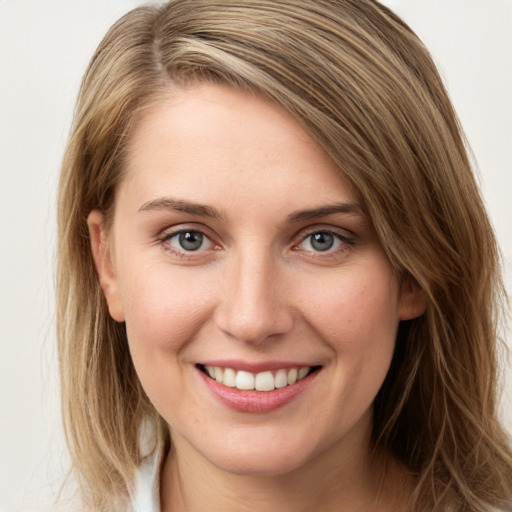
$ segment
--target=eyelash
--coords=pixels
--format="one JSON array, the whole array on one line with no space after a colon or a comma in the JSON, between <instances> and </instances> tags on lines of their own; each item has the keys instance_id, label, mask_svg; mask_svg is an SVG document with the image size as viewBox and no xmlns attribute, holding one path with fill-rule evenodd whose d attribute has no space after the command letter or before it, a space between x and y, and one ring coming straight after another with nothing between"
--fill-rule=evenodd
<instances>
[{"instance_id":1,"label":"eyelash","mask_svg":"<svg viewBox=\"0 0 512 512\"><path fill-rule=\"evenodd\" d=\"M308 250L308 257L319 258L324 258L335 257L344 253L355 245L355 240L351 237L330 228L315 228L302 235L299 243L293 246L293 251L300 251L299 246L309 240L309 244L312 245L312 237L315 235L327 235L333 237L334 241L334 244L338 244L335 249L331 249L331 247L324 251L316 250Z\"/></svg>"},{"instance_id":2,"label":"eyelash","mask_svg":"<svg viewBox=\"0 0 512 512\"><path fill-rule=\"evenodd\" d=\"M166 251L172 254L172 255L181 259L190 259L197 258L204 255L205 251L217 250L221 247L215 244L211 239L203 230L196 228L185 229L180 229L176 231L163 233L161 237L158 240L163 246ZM203 242L210 242L208 243L214 247L211 249L199 249L195 251L191 250L179 249L171 245L171 240L174 238L186 234L200 234L203 238Z\"/></svg>"},{"instance_id":3,"label":"eyelash","mask_svg":"<svg viewBox=\"0 0 512 512\"><path fill-rule=\"evenodd\" d=\"M202 229L195 228L185 229L163 233L158 240L163 246L166 251L181 259L197 259L209 252L213 250L219 250L220 246L216 244L211 239ZM299 242L293 244L292 251L300 251L300 246L310 239L309 244L312 245L311 237L315 235L327 235L333 237L334 243L338 245L333 251L330 246L326 251L314 250L306 250L309 258L325 258L334 257L347 251L355 245L355 240L351 237L341 233L331 228L318 228L309 230L305 233L301 233ZM213 248L206 249L190 250L180 249L171 245L170 241L174 238L188 233L201 235L203 242L207 240Z\"/></svg>"}]
</instances>

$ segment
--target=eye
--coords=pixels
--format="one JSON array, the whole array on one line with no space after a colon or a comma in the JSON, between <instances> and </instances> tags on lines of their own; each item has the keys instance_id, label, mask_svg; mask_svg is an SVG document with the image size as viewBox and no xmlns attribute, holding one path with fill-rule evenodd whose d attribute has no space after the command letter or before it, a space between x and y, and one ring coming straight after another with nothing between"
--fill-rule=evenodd
<instances>
[{"instance_id":1,"label":"eye","mask_svg":"<svg viewBox=\"0 0 512 512\"><path fill-rule=\"evenodd\" d=\"M319 230L308 234L297 247L297 249L315 253L335 253L343 250L353 245L353 241L337 232L325 230Z\"/></svg>"},{"instance_id":2,"label":"eye","mask_svg":"<svg viewBox=\"0 0 512 512\"><path fill-rule=\"evenodd\" d=\"M336 241L334 236L332 233L324 232L312 233L307 239L306 239L313 250L321 252L327 251L333 247Z\"/></svg>"},{"instance_id":3,"label":"eye","mask_svg":"<svg viewBox=\"0 0 512 512\"><path fill-rule=\"evenodd\" d=\"M163 240L170 250L177 253L185 253L196 252L202 250L208 250L214 248L214 244L205 234L200 231L194 230L183 230L167 235Z\"/></svg>"},{"instance_id":4,"label":"eye","mask_svg":"<svg viewBox=\"0 0 512 512\"><path fill-rule=\"evenodd\" d=\"M175 238L180 247L181 248L187 251L196 251L200 249L204 242L204 236L202 233L195 231L186 231L178 234L171 238L172 241Z\"/></svg>"}]
</instances>

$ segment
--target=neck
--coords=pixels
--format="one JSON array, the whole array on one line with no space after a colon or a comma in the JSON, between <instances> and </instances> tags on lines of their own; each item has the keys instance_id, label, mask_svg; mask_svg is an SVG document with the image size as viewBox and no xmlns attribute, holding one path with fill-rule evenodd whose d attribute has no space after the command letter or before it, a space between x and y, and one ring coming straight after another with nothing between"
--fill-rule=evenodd
<instances>
[{"instance_id":1,"label":"neck","mask_svg":"<svg viewBox=\"0 0 512 512\"><path fill-rule=\"evenodd\" d=\"M225 512L261 512L270 510L297 511L315 510L343 512L352 512L368 510L398 512L406 509L406 489L410 489L410 482L402 469L389 455L369 449L369 436L365 438L365 450L357 449L353 444L343 451L331 448L327 451L319 454L306 465L284 474L249 475L234 474L217 467L207 460L180 436L172 433L173 445L166 458L161 479L161 492L162 512L186 512L198 510L221 510Z\"/></svg>"}]
</instances>

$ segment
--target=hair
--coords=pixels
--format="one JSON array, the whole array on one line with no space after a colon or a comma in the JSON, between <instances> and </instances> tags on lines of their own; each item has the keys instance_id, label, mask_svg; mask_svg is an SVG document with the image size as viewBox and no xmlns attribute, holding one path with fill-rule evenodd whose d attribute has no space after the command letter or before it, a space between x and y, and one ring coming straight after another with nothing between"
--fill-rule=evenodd
<instances>
[{"instance_id":1,"label":"hair","mask_svg":"<svg viewBox=\"0 0 512 512\"><path fill-rule=\"evenodd\" d=\"M93 57L82 82L69 144L63 160L58 208L58 337L64 422L73 468L79 482L84 505L95 511L112 511L124 503L136 468L144 454L139 433L145 421L154 426L154 446L169 444L168 429L142 390L130 358L124 324L116 323L109 315L92 259L87 223L88 213L99 208L111 222L117 186L123 178L124 160L132 129L141 111L177 88L198 82L226 83L237 89L257 92L293 115L339 167L341 175L353 185L389 259L400 278L414 281L425 293L428 304L424 316L400 324L392 366L374 404L374 445L386 448L416 477L409 510L482 512L510 506L512 498L512 455L508 438L497 417L497 383L499 355L498 327L504 300L497 245L471 167L462 130L431 57L414 32L389 9L372 0L177 0L158 6L144 6L130 11L109 30Z\"/></svg>"}]
</instances>

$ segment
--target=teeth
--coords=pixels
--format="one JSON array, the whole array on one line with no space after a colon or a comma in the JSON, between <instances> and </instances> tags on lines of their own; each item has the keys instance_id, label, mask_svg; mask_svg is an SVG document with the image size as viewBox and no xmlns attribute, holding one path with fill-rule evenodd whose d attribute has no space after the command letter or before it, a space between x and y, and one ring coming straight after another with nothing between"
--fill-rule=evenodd
<instances>
[{"instance_id":1,"label":"teeth","mask_svg":"<svg viewBox=\"0 0 512 512\"><path fill-rule=\"evenodd\" d=\"M265 371L267 372L262 372L257 374L255 380L255 389L259 391L270 391L275 389L275 382L273 374L269 371Z\"/></svg>"},{"instance_id":2,"label":"teeth","mask_svg":"<svg viewBox=\"0 0 512 512\"><path fill-rule=\"evenodd\" d=\"M286 370L282 369L280 371L279 369L275 376L275 388L280 388L284 387L288 385L287 378L287 374Z\"/></svg>"},{"instance_id":3,"label":"teeth","mask_svg":"<svg viewBox=\"0 0 512 512\"><path fill-rule=\"evenodd\" d=\"M249 372L243 371L238 371L236 376L235 383L235 387L242 390L253 390L254 388L255 378L253 374Z\"/></svg>"},{"instance_id":4,"label":"teeth","mask_svg":"<svg viewBox=\"0 0 512 512\"><path fill-rule=\"evenodd\" d=\"M226 368L224 371L224 375L223 384L229 387L235 387L236 385L236 374L234 370L230 368Z\"/></svg>"},{"instance_id":5,"label":"teeth","mask_svg":"<svg viewBox=\"0 0 512 512\"><path fill-rule=\"evenodd\" d=\"M215 379L215 368L212 366L205 366L205 368L207 372L211 378Z\"/></svg>"},{"instance_id":6,"label":"teeth","mask_svg":"<svg viewBox=\"0 0 512 512\"><path fill-rule=\"evenodd\" d=\"M305 367L303 367L298 370L297 380L301 380L308 374L309 370L309 368Z\"/></svg>"},{"instance_id":7,"label":"teeth","mask_svg":"<svg viewBox=\"0 0 512 512\"><path fill-rule=\"evenodd\" d=\"M217 382L223 383L224 373L223 369L219 367L215 367L214 370L214 377Z\"/></svg>"},{"instance_id":8,"label":"teeth","mask_svg":"<svg viewBox=\"0 0 512 512\"><path fill-rule=\"evenodd\" d=\"M280 369L275 372L266 371L255 374L245 371L236 371L230 368L225 368L210 366L205 366L204 368L210 377L220 383L226 386L243 390L271 391L277 389L293 384L307 376L311 370L311 367L306 367L286 369Z\"/></svg>"},{"instance_id":9,"label":"teeth","mask_svg":"<svg viewBox=\"0 0 512 512\"><path fill-rule=\"evenodd\" d=\"M294 368L290 370L287 375L287 381L288 385L292 385L293 384L297 381L297 377L298 373L297 369Z\"/></svg>"}]
</instances>

